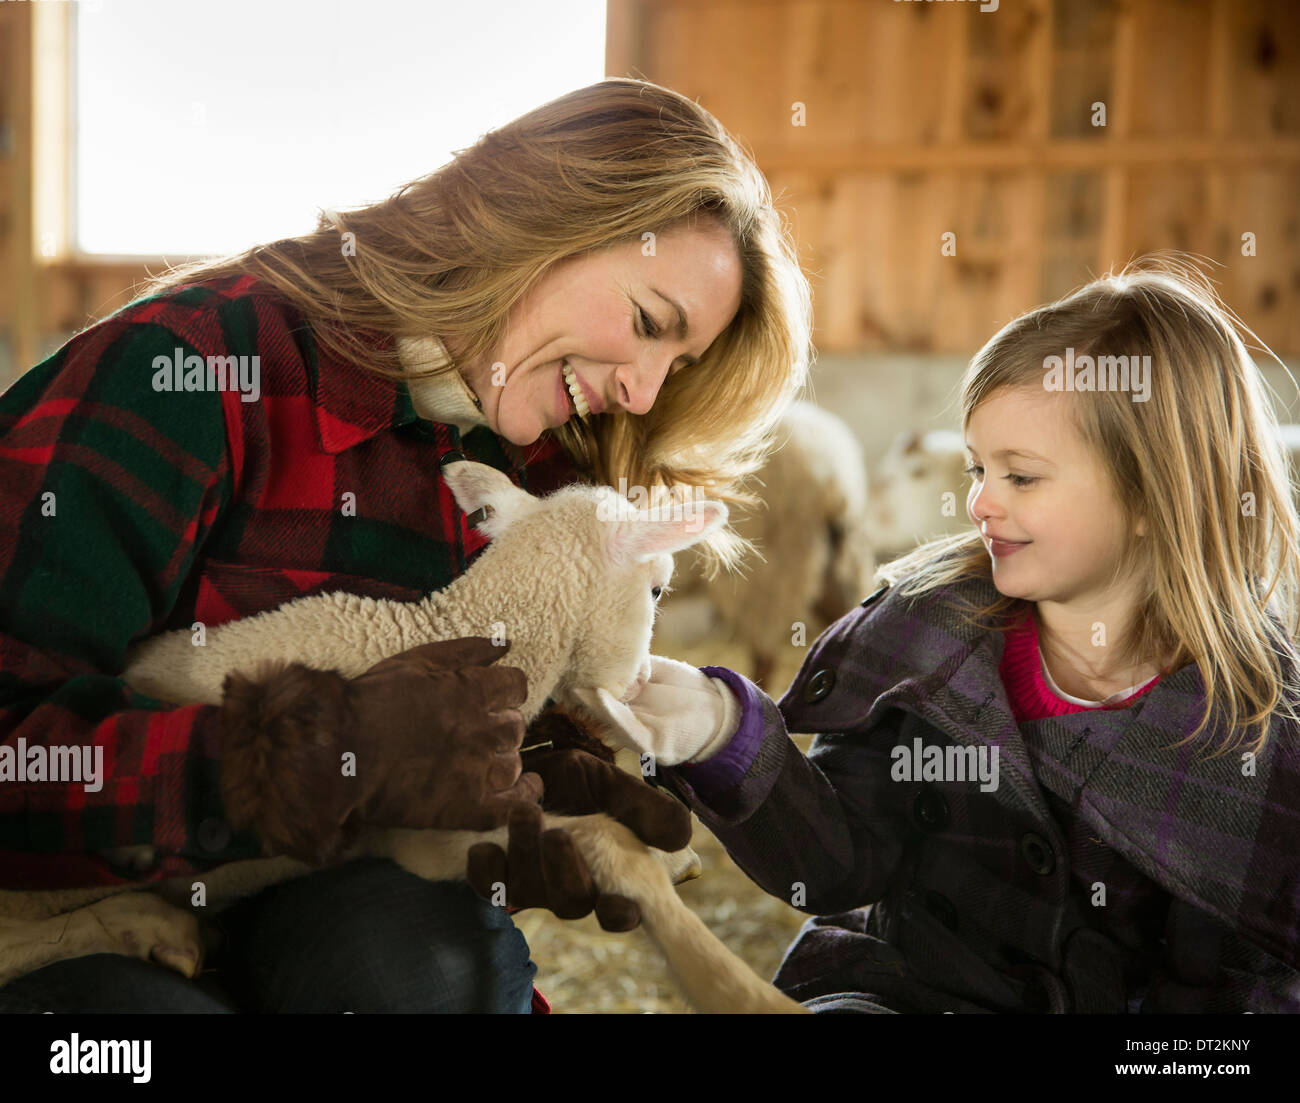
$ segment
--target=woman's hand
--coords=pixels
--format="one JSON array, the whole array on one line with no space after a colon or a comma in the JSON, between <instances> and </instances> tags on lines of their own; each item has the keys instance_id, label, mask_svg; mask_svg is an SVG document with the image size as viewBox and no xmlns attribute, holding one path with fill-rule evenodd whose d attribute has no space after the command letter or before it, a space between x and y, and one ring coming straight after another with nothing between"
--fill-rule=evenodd
<instances>
[{"instance_id":1,"label":"woman's hand","mask_svg":"<svg viewBox=\"0 0 1300 1103\"><path fill-rule=\"evenodd\" d=\"M468 854L467 878L479 896L491 901L500 886L505 886L505 905L517 908L545 907L562 919L582 918L594 910L603 929L622 932L638 926L641 917L636 903L625 896L599 893L585 860L567 831L559 828L544 830L541 811L522 805L510 815L507 851L492 843L474 844ZM689 809L632 775L579 749L532 749L523 753L524 765L543 779L545 787L544 805L547 811L572 815L603 812L627 826L646 844L671 853L688 846L693 829Z\"/></svg>"},{"instance_id":2,"label":"woman's hand","mask_svg":"<svg viewBox=\"0 0 1300 1103\"><path fill-rule=\"evenodd\" d=\"M335 671L319 671L297 664L270 668L254 679L237 673L227 677L221 709L223 798L229 820L236 829L254 828L270 852L321 864L337 857L355 840L361 826L487 830L504 824L514 803L537 803L543 786L536 774L523 774L519 751L526 729L519 709L527 695L526 679L520 669L490 665L509 650L486 639L468 638L425 644L383 661L350 682Z\"/></svg>"},{"instance_id":3,"label":"woman's hand","mask_svg":"<svg viewBox=\"0 0 1300 1103\"><path fill-rule=\"evenodd\" d=\"M704 761L722 749L736 733L741 717L741 705L724 681L709 676L694 666L652 654L650 677L636 694L623 703L615 700L606 690L575 691L587 707L610 726L610 737L642 754L650 754L659 765L667 766Z\"/></svg>"}]
</instances>

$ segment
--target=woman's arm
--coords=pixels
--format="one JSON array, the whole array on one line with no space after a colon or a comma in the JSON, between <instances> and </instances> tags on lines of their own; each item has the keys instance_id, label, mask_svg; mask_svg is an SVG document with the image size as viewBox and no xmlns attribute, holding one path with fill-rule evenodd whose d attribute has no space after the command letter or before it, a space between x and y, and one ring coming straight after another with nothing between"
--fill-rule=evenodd
<instances>
[{"instance_id":1,"label":"woman's arm","mask_svg":"<svg viewBox=\"0 0 1300 1103\"><path fill-rule=\"evenodd\" d=\"M157 874L188 872L190 859L208 862L258 854L255 838L224 839L211 825L225 822L219 792L218 710L210 705L174 708L132 692L119 677L128 643L163 626L206 538L232 497L222 393L154 390L154 359L197 351L159 318L159 305L134 306L78 335L0 396L0 752L0 779L0 883L24 886L65 883L71 870L76 879L104 880L109 870L92 852L148 843L173 856ZM193 316L197 309L170 304L172 310ZM56 760L63 780L47 779ZM50 854L65 855L55 867Z\"/></svg>"}]
</instances>

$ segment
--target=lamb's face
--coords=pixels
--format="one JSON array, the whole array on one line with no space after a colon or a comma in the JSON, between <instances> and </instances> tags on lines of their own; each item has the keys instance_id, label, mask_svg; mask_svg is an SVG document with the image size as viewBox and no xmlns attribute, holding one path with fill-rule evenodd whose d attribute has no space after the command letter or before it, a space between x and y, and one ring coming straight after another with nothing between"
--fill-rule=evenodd
<instances>
[{"instance_id":1,"label":"lamb's face","mask_svg":"<svg viewBox=\"0 0 1300 1103\"><path fill-rule=\"evenodd\" d=\"M660 599L672 577L673 557L660 553L644 561L627 564L606 574L602 583L589 574L586 596L588 614L580 631L571 668L586 688L602 688L621 701L637 693L649 676L652 633Z\"/></svg>"},{"instance_id":2,"label":"lamb's face","mask_svg":"<svg viewBox=\"0 0 1300 1103\"><path fill-rule=\"evenodd\" d=\"M555 690L556 701L574 700L573 692L601 690L621 702L636 694L649 676L652 633L660 599L673 574L673 552L698 542L727 520L726 505L706 500L675 511L640 509L609 487L556 492L539 513L572 551L568 576L578 590L567 598L568 608L563 619L574 633L565 672Z\"/></svg>"}]
</instances>

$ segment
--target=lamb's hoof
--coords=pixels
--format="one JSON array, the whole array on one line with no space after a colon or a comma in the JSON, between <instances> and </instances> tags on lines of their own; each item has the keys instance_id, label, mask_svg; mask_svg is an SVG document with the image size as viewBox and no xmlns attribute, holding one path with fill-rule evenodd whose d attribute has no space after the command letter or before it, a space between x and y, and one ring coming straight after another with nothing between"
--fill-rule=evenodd
<instances>
[{"instance_id":1,"label":"lamb's hoof","mask_svg":"<svg viewBox=\"0 0 1300 1103\"><path fill-rule=\"evenodd\" d=\"M204 950L199 924L196 917L147 892L135 891L111 896L85 907L97 925L98 952L117 953L156 963L175 970L190 979L198 976L202 969Z\"/></svg>"},{"instance_id":2,"label":"lamb's hoof","mask_svg":"<svg viewBox=\"0 0 1300 1103\"><path fill-rule=\"evenodd\" d=\"M702 864L698 855L692 848L688 847L673 853L665 854L664 861L674 885L701 877L703 873Z\"/></svg>"}]
</instances>

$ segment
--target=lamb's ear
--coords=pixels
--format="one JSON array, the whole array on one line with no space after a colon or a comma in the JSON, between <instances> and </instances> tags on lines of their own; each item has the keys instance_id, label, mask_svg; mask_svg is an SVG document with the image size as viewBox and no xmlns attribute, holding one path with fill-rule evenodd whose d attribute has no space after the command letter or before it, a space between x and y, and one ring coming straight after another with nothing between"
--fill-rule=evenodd
<instances>
[{"instance_id":1,"label":"lamb's ear","mask_svg":"<svg viewBox=\"0 0 1300 1103\"><path fill-rule=\"evenodd\" d=\"M532 510L537 505L537 499L515 485L506 474L487 465L472 461L463 461L450 464L442 469L442 474L461 509L469 516L480 510L486 510L486 518L476 522L476 527L490 538L495 539L518 519Z\"/></svg>"},{"instance_id":2,"label":"lamb's ear","mask_svg":"<svg viewBox=\"0 0 1300 1103\"><path fill-rule=\"evenodd\" d=\"M659 507L646 508L624 516L616 522L609 541L610 556L616 562L628 563L665 553L670 554L694 545L728 521L728 508L725 503L709 500Z\"/></svg>"}]
</instances>

